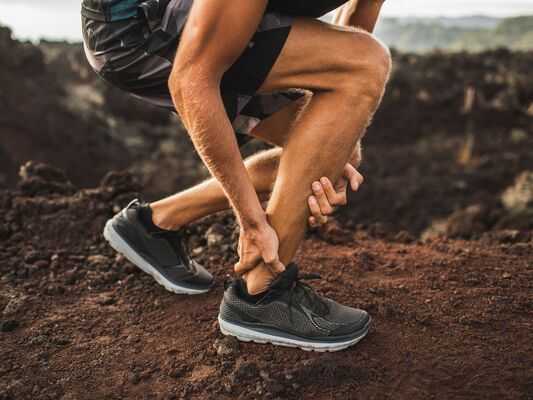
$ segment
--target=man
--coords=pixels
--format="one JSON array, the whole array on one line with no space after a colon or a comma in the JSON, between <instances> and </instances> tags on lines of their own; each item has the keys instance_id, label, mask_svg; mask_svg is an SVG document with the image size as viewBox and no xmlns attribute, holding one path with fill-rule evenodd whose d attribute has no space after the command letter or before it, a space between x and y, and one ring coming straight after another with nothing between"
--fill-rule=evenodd
<instances>
[{"instance_id":1,"label":"man","mask_svg":"<svg viewBox=\"0 0 533 400\"><path fill-rule=\"evenodd\" d=\"M388 50L366 31L372 31L382 4L382 0L196 0L149 0L139 4L138 0L83 0L83 21L85 50L92 66L105 80L149 102L177 111L197 151L214 178L193 188L149 205L134 201L105 225L104 235L113 247L171 291L190 294L205 293L212 284L212 275L186 255L179 228L196 219L231 206L240 225L239 258L235 271L240 277L227 288L220 308L219 321L222 332L244 340L298 347L306 350L335 351L355 344L368 333L371 318L365 311L341 305L316 293L304 282L292 260L309 224L321 223L336 205L344 204L347 183L355 191L363 180L354 168L360 163L360 140L383 95L391 64ZM244 133L279 146L243 161L237 145ZM332 25L314 19L341 6ZM261 205L261 199L269 198L266 212ZM304 89L306 94L292 88Z\"/></svg>"}]
</instances>

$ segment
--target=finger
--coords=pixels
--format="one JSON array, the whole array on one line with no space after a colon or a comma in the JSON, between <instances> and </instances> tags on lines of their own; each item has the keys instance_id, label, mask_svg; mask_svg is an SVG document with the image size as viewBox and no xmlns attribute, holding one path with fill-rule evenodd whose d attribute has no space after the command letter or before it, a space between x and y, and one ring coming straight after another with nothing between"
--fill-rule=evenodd
<instances>
[{"instance_id":1,"label":"finger","mask_svg":"<svg viewBox=\"0 0 533 400\"><path fill-rule=\"evenodd\" d=\"M329 202L321 183L319 182L314 182L312 186L313 192L315 197L318 202L322 215L328 215L332 214L333 210Z\"/></svg>"},{"instance_id":2,"label":"finger","mask_svg":"<svg viewBox=\"0 0 533 400\"><path fill-rule=\"evenodd\" d=\"M317 228L319 225L315 217L314 216L310 216L308 219L308 223L311 229L312 228Z\"/></svg>"},{"instance_id":3,"label":"finger","mask_svg":"<svg viewBox=\"0 0 533 400\"><path fill-rule=\"evenodd\" d=\"M356 191L360 188L359 187L362 182L362 175L358 173L356 169L350 164L346 164L344 171L344 176L349 180L352 191Z\"/></svg>"},{"instance_id":4,"label":"finger","mask_svg":"<svg viewBox=\"0 0 533 400\"><path fill-rule=\"evenodd\" d=\"M285 269L282 263L280 262L279 257L277 250L277 249L269 247L269 248L265 249L264 253L263 254L263 260L265 264L272 272L276 274L281 272Z\"/></svg>"},{"instance_id":5,"label":"finger","mask_svg":"<svg viewBox=\"0 0 533 400\"><path fill-rule=\"evenodd\" d=\"M315 196L310 196L308 199L308 205L310 209L312 215L315 219L317 224L325 224L327 221L327 217L323 215L320 209L320 207L317 200Z\"/></svg>"},{"instance_id":6,"label":"finger","mask_svg":"<svg viewBox=\"0 0 533 400\"><path fill-rule=\"evenodd\" d=\"M331 182L328 177L323 177L320 181L330 206L335 207L333 206L339 205L339 203L341 199L340 197L334 188Z\"/></svg>"},{"instance_id":7,"label":"finger","mask_svg":"<svg viewBox=\"0 0 533 400\"><path fill-rule=\"evenodd\" d=\"M242 258L235 264L234 268L235 272L239 275L243 275L245 273L250 271L256 267L262 260L262 258L258 255L251 257L247 257L246 259Z\"/></svg>"},{"instance_id":8,"label":"finger","mask_svg":"<svg viewBox=\"0 0 533 400\"><path fill-rule=\"evenodd\" d=\"M339 185L336 190L328 178L321 178L321 183L324 188L324 190L331 206L342 206L347 204L346 189L346 185Z\"/></svg>"},{"instance_id":9,"label":"finger","mask_svg":"<svg viewBox=\"0 0 533 400\"><path fill-rule=\"evenodd\" d=\"M281 273L285 270L285 265L278 260L273 262L265 265L276 275L280 274Z\"/></svg>"}]
</instances>

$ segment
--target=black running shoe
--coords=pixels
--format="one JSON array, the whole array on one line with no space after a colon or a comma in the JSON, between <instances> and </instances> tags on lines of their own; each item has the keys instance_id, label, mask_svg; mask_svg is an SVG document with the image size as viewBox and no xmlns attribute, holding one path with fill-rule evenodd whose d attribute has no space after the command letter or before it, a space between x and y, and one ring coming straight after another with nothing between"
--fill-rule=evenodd
<instances>
[{"instance_id":1,"label":"black running shoe","mask_svg":"<svg viewBox=\"0 0 533 400\"><path fill-rule=\"evenodd\" d=\"M218 318L221 331L224 335L231 335L242 341L251 341L299 348L309 351L336 351L344 349L355 344L365 337L370 328L371 318L367 312L339 304L330 299L319 296L310 286L301 281L320 277L315 275L298 275L298 267L291 263L287 268L272 284L267 292L260 296L249 296L243 280L236 280L226 289Z\"/></svg>"},{"instance_id":2,"label":"black running shoe","mask_svg":"<svg viewBox=\"0 0 533 400\"><path fill-rule=\"evenodd\" d=\"M107 222L104 229L104 236L113 248L142 270L152 276L160 284L170 291L179 294L199 294L207 292L213 284L213 276L201 266L189 257L184 248L180 231L173 231L163 230L155 226L152 221L152 212L150 207L138 200L134 200L124 209Z\"/></svg>"}]
</instances>

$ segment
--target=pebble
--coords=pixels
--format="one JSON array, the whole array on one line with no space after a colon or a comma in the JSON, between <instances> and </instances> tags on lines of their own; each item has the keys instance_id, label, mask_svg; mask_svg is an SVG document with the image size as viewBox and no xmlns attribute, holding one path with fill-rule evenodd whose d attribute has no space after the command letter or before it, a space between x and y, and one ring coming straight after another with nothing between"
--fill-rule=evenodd
<instances>
[{"instance_id":1,"label":"pebble","mask_svg":"<svg viewBox=\"0 0 533 400\"><path fill-rule=\"evenodd\" d=\"M6 316L15 314L16 313L22 308L26 299L25 295L22 297L15 297L11 299L5 307L2 313L2 314Z\"/></svg>"},{"instance_id":2,"label":"pebble","mask_svg":"<svg viewBox=\"0 0 533 400\"><path fill-rule=\"evenodd\" d=\"M223 357L226 356L231 356L237 354L239 351L239 344L238 340L230 336L215 340L213 347L215 348L218 355Z\"/></svg>"},{"instance_id":3,"label":"pebble","mask_svg":"<svg viewBox=\"0 0 533 400\"><path fill-rule=\"evenodd\" d=\"M89 264L97 265L101 264L105 264L109 261L107 257L102 255L92 255L86 258Z\"/></svg>"},{"instance_id":4,"label":"pebble","mask_svg":"<svg viewBox=\"0 0 533 400\"><path fill-rule=\"evenodd\" d=\"M228 236L225 228L222 224L215 223L208 229L205 235L208 247L215 247L221 245L226 237Z\"/></svg>"},{"instance_id":5,"label":"pebble","mask_svg":"<svg viewBox=\"0 0 533 400\"><path fill-rule=\"evenodd\" d=\"M49 267L49 262L46 260L38 260L33 264L35 268L40 269L45 269Z\"/></svg>"}]
</instances>

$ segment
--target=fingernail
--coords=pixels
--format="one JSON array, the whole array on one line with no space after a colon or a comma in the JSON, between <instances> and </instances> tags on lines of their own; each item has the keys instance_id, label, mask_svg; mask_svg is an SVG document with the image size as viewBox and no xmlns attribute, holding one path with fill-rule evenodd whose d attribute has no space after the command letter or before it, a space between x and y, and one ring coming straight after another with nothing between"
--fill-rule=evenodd
<instances>
[{"instance_id":1,"label":"fingernail","mask_svg":"<svg viewBox=\"0 0 533 400\"><path fill-rule=\"evenodd\" d=\"M321 181L323 185L326 185L328 181L327 178L323 177L322 179L321 177Z\"/></svg>"},{"instance_id":2,"label":"fingernail","mask_svg":"<svg viewBox=\"0 0 533 400\"><path fill-rule=\"evenodd\" d=\"M321 186L319 182L314 182L312 186L314 188L312 189L316 191L320 190Z\"/></svg>"}]
</instances>

